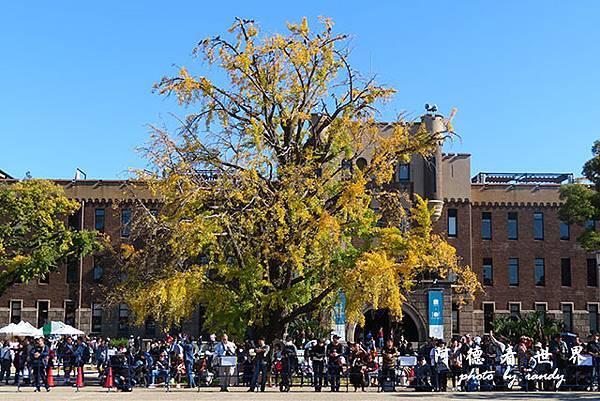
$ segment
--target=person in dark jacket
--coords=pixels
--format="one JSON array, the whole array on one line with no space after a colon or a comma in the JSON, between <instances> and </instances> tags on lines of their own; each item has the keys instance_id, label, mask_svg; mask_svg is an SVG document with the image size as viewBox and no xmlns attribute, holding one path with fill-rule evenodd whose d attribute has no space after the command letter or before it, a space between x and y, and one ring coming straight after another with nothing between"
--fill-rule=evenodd
<instances>
[{"instance_id":1,"label":"person in dark jacket","mask_svg":"<svg viewBox=\"0 0 600 401\"><path fill-rule=\"evenodd\" d=\"M310 348L310 357L312 362L314 375L314 387L316 392L320 392L322 388L324 373L326 351L325 342L323 339L319 339L316 344Z\"/></svg>"},{"instance_id":2,"label":"person in dark jacket","mask_svg":"<svg viewBox=\"0 0 600 401\"><path fill-rule=\"evenodd\" d=\"M3 344L3 345L0 349L0 383L4 379L6 384L9 384L10 373L13 357L13 352L7 339Z\"/></svg>"},{"instance_id":3,"label":"person in dark jacket","mask_svg":"<svg viewBox=\"0 0 600 401\"><path fill-rule=\"evenodd\" d=\"M33 376L33 382L35 386L35 391L39 393L42 382L47 392L51 390L48 384L46 372L48 362L49 350L45 343L43 338L37 338L35 346L32 347L30 354L30 359Z\"/></svg>"},{"instance_id":4,"label":"person in dark jacket","mask_svg":"<svg viewBox=\"0 0 600 401\"><path fill-rule=\"evenodd\" d=\"M343 359L344 349L343 345L339 341L341 336L335 335L332 338L332 342L328 345L326 354L328 359L328 368L329 380L331 384L331 392L339 392L342 367L344 363L344 357Z\"/></svg>"},{"instance_id":5,"label":"person in dark jacket","mask_svg":"<svg viewBox=\"0 0 600 401\"><path fill-rule=\"evenodd\" d=\"M195 348L193 344L193 340L191 337L187 337L182 347L183 349L183 354L186 373L188 381L188 388L195 388L196 384L194 378L194 373L193 369L194 363L194 358Z\"/></svg>"},{"instance_id":6,"label":"person in dark jacket","mask_svg":"<svg viewBox=\"0 0 600 401\"><path fill-rule=\"evenodd\" d=\"M265 390L267 376L268 364L268 355L271 348L265 343L265 339L262 337L257 340L257 345L254 350L255 355L253 363L254 365L254 369L250 387L249 391L254 392L258 384L259 375L261 376L260 387L261 392L264 392Z\"/></svg>"},{"instance_id":7,"label":"person in dark jacket","mask_svg":"<svg viewBox=\"0 0 600 401\"><path fill-rule=\"evenodd\" d=\"M413 386L416 391L432 391L431 379L432 373L430 365L426 361L423 355L419 355L417 360L417 364L414 368L414 373Z\"/></svg>"}]
</instances>

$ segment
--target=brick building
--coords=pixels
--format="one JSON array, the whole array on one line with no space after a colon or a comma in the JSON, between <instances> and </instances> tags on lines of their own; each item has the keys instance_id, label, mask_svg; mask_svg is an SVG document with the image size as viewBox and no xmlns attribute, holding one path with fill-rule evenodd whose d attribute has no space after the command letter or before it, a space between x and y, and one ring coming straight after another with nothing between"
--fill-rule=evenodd
<instances>
[{"instance_id":1,"label":"brick building","mask_svg":"<svg viewBox=\"0 0 600 401\"><path fill-rule=\"evenodd\" d=\"M516 315L538 310L564 321L567 328L586 336L592 331L599 329L599 308L600 302L599 273L595 255L583 251L575 240L584 228L564 224L559 221L557 213L560 202L558 191L561 184L572 180L572 174L477 174L472 178L469 154L443 154L440 148L430 160L415 155L409 163L398 166L393 184L411 195L418 194L430 200L436 219L435 230L447 237L464 261L476 271L486 291L473 302L459 309L453 299L452 282L433 279L421 279L405 308L403 322L392 322L386 311L372 311L365 305L366 327L360 328L346 323L346 336L349 341L367 330L389 329L400 324L409 340L422 341L431 333L431 293L441 294L443 326L443 336L448 339L451 334L482 333L489 330L493 317L501 315ZM141 327L133 327L127 304L105 307L100 289L111 263L100 254L69 262L57 272L37 282L15 285L0 297L0 325L24 319L39 327L47 320L62 320L90 333L119 337L131 334L149 337L160 333L151 320ZM143 200L151 209L159 203L148 191L129 181L91 180L57 180L65 189L67 196L82 203L82 208L69 222L70 226L97 230L108 234L115 244L128 241L128 224L132 216L131 207L135 199ZM187 332L198 335L202 326L201 312L197 311L182 327ZM425 115L421 121L430 130L441 130L442 116ZM355 164L369 163L368 153L363 160L357 160ZM0 179L10 180L9 175L1 172Z\"/></svg>"}]
</instances>

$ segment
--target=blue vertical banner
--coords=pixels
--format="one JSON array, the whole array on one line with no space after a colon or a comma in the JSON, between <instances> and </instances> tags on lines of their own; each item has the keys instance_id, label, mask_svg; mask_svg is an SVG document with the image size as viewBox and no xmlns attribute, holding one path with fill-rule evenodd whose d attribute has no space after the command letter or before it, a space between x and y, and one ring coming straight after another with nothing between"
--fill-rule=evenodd
<instances>
[{"instance_id":1,"label":"blue vertical banner","mask_svg":"<svg viewBox=\"0 0 600 401\"><path fill-rule=\"evenodd\" d=\"M337 301L336 301L333 312L334 326L335 324L334 330L341 338L344 342L346 338L345 332L346 320L345 314L346 300L344 292L339 292Z\"/></svg>"},{"instance_id":2,"label":"blue vertical banner","mask_svg":"<svg viewBox=\"0 0 600 401\"><path fill-rule=\"evenodd\" d=\"M440 339L444 339L443 312L443 290L430 290L428 293L428 310L429 336Z\"/></svg>"}]
</instances>

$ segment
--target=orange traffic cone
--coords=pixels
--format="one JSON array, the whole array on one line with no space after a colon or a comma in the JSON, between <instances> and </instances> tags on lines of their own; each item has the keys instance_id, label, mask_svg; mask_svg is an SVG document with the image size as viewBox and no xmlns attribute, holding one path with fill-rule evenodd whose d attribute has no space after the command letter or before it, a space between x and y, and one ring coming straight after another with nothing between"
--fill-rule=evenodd
<instances>
[{"instance_id":1,"label":"orange traffic cone","mask_svg":"<svg viewBox=\"0 0 600 401\"><path fill-rule=\"evenodd\" d=\"M107 388L110 392L110 390L113 386L114 388L112 367L109 367L108 370L106 379L104 384L104 388Z\"/></svg>"},{"instance_id":2,"label":"orange traffic cone","mask_svg":"<svg viewBox=\"0 0 600 401\"><path fill-rule=\"evenodd\" d=\"M82 367L78 367L76 383L76 386L79 390L79 388L84 387L83 378L83 369Z\"/></svg>"},{"instance_id":3,"label":"orange traffic cone","mask_svg":"<svg viewBox=\"0 0 600 401\"><path fill-rule=\"evenodd\" d=\"M47 383L49 387L55 387L55 385L53 373L52 366L49 366L47 372Z\"/></svg>"}]
</instances>

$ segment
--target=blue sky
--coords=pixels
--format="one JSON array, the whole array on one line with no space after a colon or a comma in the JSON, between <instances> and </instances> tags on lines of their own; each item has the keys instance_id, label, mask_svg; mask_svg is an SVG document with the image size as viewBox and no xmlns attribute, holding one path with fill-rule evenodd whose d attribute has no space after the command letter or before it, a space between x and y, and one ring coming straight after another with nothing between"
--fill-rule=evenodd
<instances>
[{"instance_id":1,"label":"blue sky","mask_svg":"<svg viewBox=\"0 0 600 401\"><path fill-rule=\"evenodd\" d=\"M2 2L0 12L0 168L20 178L29 170L34 177L71 178L77 166L87 172L88 178L125 178L128 168L145 166L134 149L148 139L147 124L169 120L168 112L178 111L173 102L151 93L152 83L175 71L173 64L188 66L197 73L204 67L190 58L190 51L198 40L210 35L225 33L235 16L255 19L265 32L283 31L286 21L298 21L305 15L313 25L319 15L333 17L337 31L352 34L353 65L361 71L377 73L379 82L394 86L399 92L385 112L389 114L404 111L418 117L426 102L435 102L446 115L453 106L459 108L454 124L461 137L445 150L472 153L472 171L581 172L581 164L590 157L591 142L599 137L600 94L600 30L597 26L600 4L596 1L348 1L170 1L53 1Z\"/></svg>"}]
</instances>

